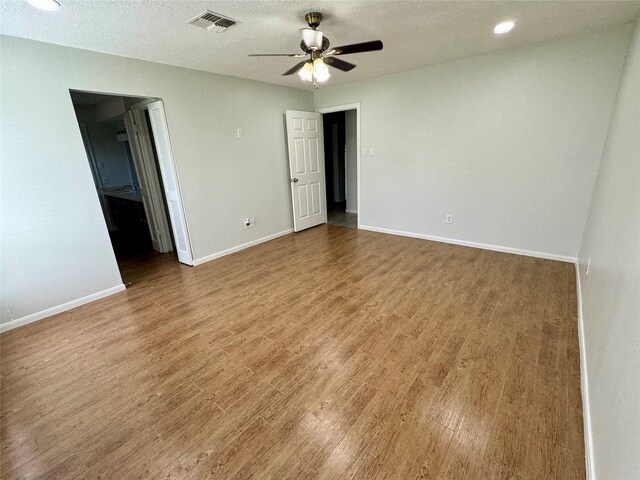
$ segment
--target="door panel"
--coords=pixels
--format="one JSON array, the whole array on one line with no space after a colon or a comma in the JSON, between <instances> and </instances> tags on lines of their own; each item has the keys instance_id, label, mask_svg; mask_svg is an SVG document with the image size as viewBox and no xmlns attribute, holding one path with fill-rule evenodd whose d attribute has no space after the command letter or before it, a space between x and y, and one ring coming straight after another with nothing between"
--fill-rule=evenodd
<instances>
[{"instance_id":1,"label":"door panel","mask_svg":"<svg viewBox=\"0 0 640 480\"><path fill-rule=\"evenodd\" d=\"M153 197L159 192L154 191L148 166L144 159L139 134L139 128L136 124L132 111L127 111L124 115L124 121L134 165L139 184L139 189L148 225L153 250L163 253L171 250L164 250L161 238L159 214L165 215L163 211L158 211Z\"/></svg>"},{"instance_id":2,"label":"door panel","mask_svg":"<svg viewBox=\"0 0 640 480\"><path fill-rule=\"evenodd\" d=\"M320 214L322 209L321 206L322 205L321 198L321 188L320 183L317 182L310 184L311 190L311 214L314 215Z\"/></svg>"},{"instance_id":3,"label":"door panel","mask_svg":"<svg viewBox=\"0 0 640 480\"><path fill-rule=\"evenodd\" d=\"M148 196L151 201L157 237L160 247L159 252L164 253L173 251L173 246L170 229L165 206L161 182L153 147L151 134L147 125L147 120L144 109L131 111L135 122L137 137L142 156L142 161L146 174Z\"/></svg>"},{"instance_id":4,"label":"door panel","mask_svg":"<svg viewBox=\"0 0 640 480\"><path fill-rule=\"evenodd\" d=\"M306 173L305 160L304 139L300 138L296 138L294 141L295 154L296 174L302 174Z\"/></svg>"},{"instance_id":5,"label":"door panel","mask_svg":"<svg viewBox=\"0 0 640 480\"><path fill-rule=\"evenodd\" d=\"M286 111L288 152L289 158L294 226L295 232L327 222L325 181L324 174L324 155L322 123L322 115L313 112Z\"/></svg>"},{"instance_id":6,"label":"door panel","mask_svg":"<svg viewBox=\"0 0 640 480\"><path fill-rule=\"evenodd\" d=\"M308 201L308 189L307 185L301 185L297 187L297 194L299 209L299 218L304 219L308 218L309 214Z\"/></svg>"},{"instance_id":7,"label":"door panel","mask_svg":"<svg viewBox=\"0 0 640 480\"><path fill-rule=\"evenodd\" d=\"M165 195L168 205L169 214L176 245L176 251L180 262L193 266L193 258L181 196L179 189L177 175L175 170L172 150L164 108L162 100L151 103L147 106L156 147L161 176L165 189Z\"/></svg>"},{"instance_id":8,"label":"door panel","mask_svg":"<svg viewBox=\"0 0 640 480\"><path fill-rule=\"evenodd\" d=\"M318 138L308 138L309 162L309 171L315 173L320 172L319 149L319 145Z\"/></svg>"}]
</instances>

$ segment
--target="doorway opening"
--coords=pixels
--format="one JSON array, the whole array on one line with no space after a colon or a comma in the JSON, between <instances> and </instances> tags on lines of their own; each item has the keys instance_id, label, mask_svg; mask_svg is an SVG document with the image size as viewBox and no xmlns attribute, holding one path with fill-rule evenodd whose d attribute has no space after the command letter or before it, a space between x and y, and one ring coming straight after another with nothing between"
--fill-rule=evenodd
<instances>
[{"instance_id":1,"label":"doorway opening","mask_svg":"<svg viewBox=\"0 0 640 480\"><path fill-rule=\"evenodd\" d=\"M72 101L102 211L116 259L125 284L138 280L143 272L150 272L170 261L193 264L175 172L162 100L156 99L77 91L70 91Z\"/></svg>"},{"instance_id":2,"label":"doorway opening","mask_svg":"<svg viewBox=\"0 0 640 480\"><path fill-rule=\"evenodd\" d=\"M350 228L358 228L358 112L355 108L336 111L321 112L323 116L325 164L325 178L327 205L327 223Z\"/></svg>"}]
</instances>

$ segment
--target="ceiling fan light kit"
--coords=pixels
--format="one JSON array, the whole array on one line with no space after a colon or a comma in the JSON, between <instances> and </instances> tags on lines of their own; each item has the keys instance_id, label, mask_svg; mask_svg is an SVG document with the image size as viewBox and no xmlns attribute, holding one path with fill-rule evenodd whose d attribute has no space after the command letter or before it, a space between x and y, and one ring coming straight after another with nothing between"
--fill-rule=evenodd
<instances>
[{"instance_id":1,"label":"ceiling fan light kit","mask_svg":"<svg viewBox=\"0 0 640 480\"><path fill-rule=\"evenodd\" d=\"M324 82L330 78L330 74L329 70L322 57L320 57L314 60L313 65L314 77L317 82Z\"/></svg>"},{"instance_id":2,"label":"ceiling fan light kit","mask_svg":"<svg viewBox=\"0 0 640 480\"><path fill-rule=\"evenodd\" d=\"M29 4L36 8L47 11L54 11L60 8L60 3L56 0L26 0Z\"/></svg>"},{"instance_id":3,"label":"ceiling fan light kit","mask_svg":"<svg viewBox=\"0 0 640 480\"><path fill-rule=\"evenodd\" d=\"M311 82L317 87L317 83L326 82L331 76L328 66L347 72L357 66L334 56L383 50L383 43L379 40L342 46L329 50L330 42L323 32L316 29L322 20L322 14L318 12L309 12L304 16L309 28L301 28L302 40L299 46L304 53L300 54L252 54L248 56L275 56L298 57L309 57L283 73L284 77L297 72L300 80Z\"/></svg>"},{"instance_id":4,"label":"ceiling fan light kit","mask_svg":"<svg viewBox=\"0 0 640 480\"><path fill-rule=\"evenodd\" d=\"M323 32L309 28L304 28L306 29L301 29L303 41L307 48L314 51L322 49L323 43Z\"/></svg>"},{"instance_id":5,"label":"ceiling fan light kit","mask_svg":"<svg viewBox=\"0 0 640 480\"><path fill-rule=\"evenodd\" d=\"M313 79L314 70L313 65L310 61L304 62L304 65L298 71L298 75L303 81L307 81L311 82Z\"/></svg>"}]
</instances>

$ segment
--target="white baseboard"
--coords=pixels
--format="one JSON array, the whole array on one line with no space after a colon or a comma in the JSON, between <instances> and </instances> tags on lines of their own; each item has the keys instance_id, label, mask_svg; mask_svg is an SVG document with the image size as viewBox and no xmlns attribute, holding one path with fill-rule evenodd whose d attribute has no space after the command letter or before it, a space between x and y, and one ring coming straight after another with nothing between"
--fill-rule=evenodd
<instances>
[{"instance_id":1,"label":"white baseboard","mask_svg":"<svg viewBox=\"0 0 640 480\"><path fill-rule=\"evenodd\" d=\"M194 266L200 265L202 264L216 259L245 249L280 237L294 232L292 228L264 237L236 246L230 248L204 257L199 258L194 260Z\"/></svg>"},{"instance_id":2,"label":"white baseboard","mask_svg":"<svg viewBox=\"0 0 640 480\"><path fill-rule=\"evenodd\" d=\"M125 290L124 283L109 289L86 296L24 317L0 324L0 333L40 320L71 309ZM194 265L198 265L221 257L282 236L293 232L292 228L287 230L271 235L204 257L194 260Z\"/></svg>"},{"instance_id":3,"label":"white baseboard","mask_svg":"<svg viewBox=\"0 0 640 480\"><path fill-rule=\"evenodd\" d=\"M125 290L124 283L116 286L60 305L52 307L42 311L34 313L24 317L0 324L0 333L55 315L114 294Z\"/></svg>"},{"instance_id":4,"label":"white baseboard","mask_svg":"<svg viewBox=\"0 0 640 480\"><path fill-rule=\"evenodd\" d=\"M584 435L585 451L586 475L586 480L595 480L595 471L593 462L592 445L592 433L590 417L589 389L588 385L587 366L582 305L581 278L580 280L579 262L576 261L575 265L576 273L577 300L578 314L578 330L579 340L580 362L581 394L582 398Z\"/></svg>"},{"instance_id":5,"label":"white baseboard","mask_svg":"<svg viewBox=\"0 0 640 480\"><path fill-rule=\"evenodd\" d=\"M526 256L541 258L571 263L575 263L577 259L573 257L566 256L542 252L532 251L508 247L494 245L435 236L403 231L369 226L363 225L359 225L359 229L382 233L421 239L450 244L495 251Z\"/></svg>"},{"instance_id":6,"label":"white baseboard","mask_svg":"<svg viewBox=\"0 0 640 480\"><path fill-rule=\"evenodd\" d=\"M348 209L344 210L348 213L356 214L358 213L357 210L353 210Z\"/></svg>"}]
</instances>

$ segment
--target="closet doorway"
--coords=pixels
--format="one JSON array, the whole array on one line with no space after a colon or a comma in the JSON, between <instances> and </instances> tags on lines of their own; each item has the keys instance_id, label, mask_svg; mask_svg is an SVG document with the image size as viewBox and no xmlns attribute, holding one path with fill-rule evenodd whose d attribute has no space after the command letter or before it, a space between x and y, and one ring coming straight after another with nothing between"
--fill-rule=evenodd
<instances>
[{"instance_id":1,"label":"closet doorway","mask_svg":"<svg viewBox=\"0 0 640 480\"><path fill-rule=\"evenodd\" d=\"M132 278L127 278L131 272L137 272L152 264L159 264L169 261L193 264L175 170L164 109L162 101L156 98L146 98L78 91L70 93L102 211L124 282L129 284Z\"/></svg>"}]
</instances>

